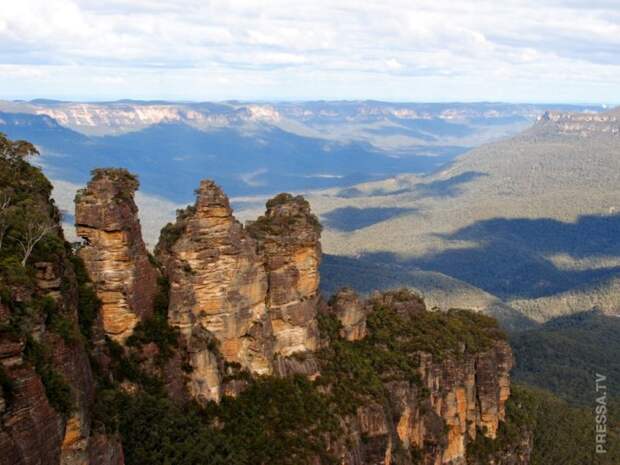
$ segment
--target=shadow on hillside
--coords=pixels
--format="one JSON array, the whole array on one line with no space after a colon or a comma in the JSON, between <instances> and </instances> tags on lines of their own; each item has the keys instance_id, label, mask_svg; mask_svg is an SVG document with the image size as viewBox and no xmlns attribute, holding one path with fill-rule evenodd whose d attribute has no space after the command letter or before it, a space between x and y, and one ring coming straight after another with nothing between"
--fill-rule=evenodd
<instances>
[{"instance_id":1,"label":"shadow on hillside","mask_svg":"<svg viewBox=\"0 0 620 465\"><path fill-rule=\"evenodd\" d=\"M391 196L404 194L406 193L414 195L418 199L434 197L456 197L462 193L462 186L480 177L488 176L488 174L474 171L468 171L444 180L438 180L427 183L421 183L410 187L392 190L382 189L378 189L369 193L362 191L355 187L344 189L338 192L338 196L344 198L371 197Z\"/></svg>"},{"instance_id":2,"label":"shadow on hillside","mask_svg":"<svg viewBox=\"0 0 620 465\"><path fill-rule=\"evenodd\" d=\"M413 191L419 198L436 197L456 197L462 193L462 186L478 178L488 176L488 174L474 171L468 171L444 180L438 180L417 186Z\"/></svg>"},{"instance_id":3,"label":"shadow on hillside","mask_svg":"<svg viewBox=\"0 0 620 465\"><path fill-rule=\"evenodd\" d=\"M333 294L343 287L350 287L362 294L369 294L376 290L383 290L410 287L426 292L437 290L441 293L460 293L466 285L450 278L434 273L430 273L397 264L374 262L361 258L344 257L324 254L320 269L321 277L321 291L328 296ZM521 330L537 326L537 324L519 312L506 305L497 304L489 307L487 313L498 319L505 330Z\"/></svg>"},{"instance_id":4,"label":"shadow on hillside","mask_svg":"<svg viewBox=\"0 0 620 465\"><path fill-rule=\"evenodd\" d=\"M349 232L367 227L407 213L417 212L415 208L367 208L345 207L333 210L321 216L322 224L329 228L344 232Z\"/></svg>"},{"instance_id":5,"label":"shadow on hillside","mask_svg":"<svg viewBox=\"0 0 620 465\"><path fill-rule=\"evenodd\" d=\"M620 266L601 266L597 269L572 270L559 268L546 257L558 254L565 254L577 259L620 258L620 214L606 216L590 215L580 217L576 223L566 223L550 219L493 219L475 223L452 234L439 236L447 240L469 241L479 245L469 248L451 249L423 256L404 259L388 252L367 254L363 259L377 263L397 264L408 268L413 267L431 271L437 271L469 283L503 299L520 298L534 298L552 295L580 286L593 286L620 274Z\"/></svg>"}]
</instances>

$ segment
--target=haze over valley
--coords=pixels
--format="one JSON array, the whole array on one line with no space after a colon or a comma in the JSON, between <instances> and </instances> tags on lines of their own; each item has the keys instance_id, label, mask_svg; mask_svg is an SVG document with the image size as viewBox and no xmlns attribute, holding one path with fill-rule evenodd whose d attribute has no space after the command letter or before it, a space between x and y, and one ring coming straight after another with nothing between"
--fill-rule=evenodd
<instances>
[{"instance_id":1,"label":"haze over valley","mask_svg":"<svg viewBox=\"0 0 620 465\"><path fill-rule=\"evenodd\" d=\"M137 196L147 243L153 248L162 226L192 199L190 186L209 175L230 192L237 216L245 221L258 215L266 197L285 190L305 194L323 221L324 270L331 277L322 283L326 292L347 284L367 293L378 287L411 286L438 307L473 307L497 316L509 327L526 327L553 317L594 308L614 312L618 305L620 251L616 242L618 198L618 113L599 106L484 104L415 104L375 102L223 103L116 102L106 103L73 103L41 101L1 103L0 128L11 137L32 140L43 153L39 161L55 184L55 198L65 213L65 230L73 237L72 201L76 190L95 166L125 166L140 176L141 190ZM371 283L363 278L369 271L379 277Z\"/></svg>"}]
</instances>

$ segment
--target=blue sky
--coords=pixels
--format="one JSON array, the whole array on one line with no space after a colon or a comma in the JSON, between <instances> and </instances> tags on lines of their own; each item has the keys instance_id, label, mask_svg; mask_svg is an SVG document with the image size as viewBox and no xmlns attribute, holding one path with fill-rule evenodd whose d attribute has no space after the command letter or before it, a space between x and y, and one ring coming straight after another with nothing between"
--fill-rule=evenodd
<instances>
[{"instance_id":1,"label":"blue sky","mask_svg":"<svg viewBox=\"0 0 620 465\"><path fill-rule=\"evenodd\" d=\"M7 0L0 10L0 99L60 98L77 100L140 99L211 100L240 99L250 100L371 99L410 101L461 101L494 100L525 102L579 102L620 103L620 2L616 0L492 0L386 0L382 1L364 0L244 0L222 1L188 0Z\"/></svg>"}]
</instances>

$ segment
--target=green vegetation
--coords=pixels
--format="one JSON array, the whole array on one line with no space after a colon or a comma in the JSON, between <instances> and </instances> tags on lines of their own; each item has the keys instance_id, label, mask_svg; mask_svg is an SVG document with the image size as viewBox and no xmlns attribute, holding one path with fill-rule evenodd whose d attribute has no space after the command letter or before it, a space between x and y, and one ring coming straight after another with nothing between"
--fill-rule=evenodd
<instances>
[{"instance_id":1,"label":"green vegetation","mask_svg":"<svg viewBox=\"0 0 620 465\"><path fill-rule=\"evenodd\" d=\"M620 387L616 382L620 377L620 337L620 319L593 311L554 319L536 329L515 333L509 337L517 363L512 375L516 381L538 387L513 389L513 400L522 398L530 404L529 410L534 430L534 451L531 465L575 464L614 465L620 462ZM606 376L607 432L608 454L594 454L596 398L604 395L595 391L596 373Z\"/></svg>"},{"instance_id":2,"label":"green vegetation","mask_svg":"<svg viewBox=\"0 0 620 465\"><path fill-rule=\"evenodd\" d=\"M122 186L122 190L121 193L131 194L139 188L139 182L138 177L127 170L123 168L99 168L91 171L91 176L93 181L99 181L103 179L109 179L117 186Z\"/></svg>"},{"instance_id":3,"label":"green vegetation","mask_svg":"<svg viewBox=\"0 0 620 465\"><path fill-rule=\"evenodd\" d=\"M127 345L131 347L138 347L150 343L155 343L159 350L157 361L159 365L163 365L174 353L176 347L178 347L178 339L179 335L177 329L169 325L167 313L169 298L169 281L164 277L158 277L158 292L155 298L153 315L149 318L137 324L132 334L127 340Z\"/></svg>"},{"instance_id":4,"label":"green vegetation","mask_svg":"<svg viewBox=\"0 0 620 465\"><path fill-rule=\"evenodd\" d=\"M81 332L88 345L92 345L93 335L92 328L97 318L98 312L101 306L101 302L97 296L89 277L82 259L75 255L71 255L71 260L75 274L78 287L78 293L79 297L78 304L78 319Z\"/></svg>"},{"instance_id":5,"label":"green vegetation","mask_svg":"<svg viewBox=\"0 0 620 465\"><path fill-rule=\"evenodd\" d=\"M322 364L319 385L329 385L341 413L353 413L357 407L371 400L384 404L387 398L384 383L391 381L404 381L414 385L418 384L419 352L431 353L435 359L441 359L449 356L459 358L465 355L487 350L499 339L504 339L505 335L498 329L496 321L486 316L463 310L452 310L447 313L425 311L424 301L405 289L386 293L372 299L373 310L368 317L367 324L368 335L363 340L352 342L339 338L340 323L333 315L320 315L319 319L321 334L329 338L330 342L328 347L318 353ZM420 397L425 397L425 391L419 386Z\"/></svg>"},{"instance_id":6,"label":"green vegetation","mask_svg":"<svg viewBox=\"0 0 620 465\"><path fill-rule=\"evenodd\" d=\"M301 376L288 379L269 378L256 380L235 399L227 398L219 405L212 404L204 410L192 403L181 407L161 395L145 394L132 396L116 391L104 391L99 394L96 415L105 431L119 431L125 447L126 464L205 464L248 465L252 464L275 465L297 465L310 464L312 455L325 455L327 437L337 426L329 412L329 406L325 397L314 389L311 383Z\"/></svg>"},{"instance_id":7,"label":"green vegetation","mask_svg":"<svg viewBox=\"0 0 620 465\"><path fill-rule=\"evenodd\" d=\"M608 316L598 312L587 312L552 320L539 328L510 335L510 342L515 354L516 364L513 375L516 380L551 391L560 397L570 402L591 406L595 379L597 372L611 380L607 383L610 396L620 399L620 384L614 380L620 380L620 318Z\"/></svg>"},{"instance_id":8,"label":"green vegetation","mask_svg":"<svg viewBox=\"0 0 620 465\"><path fill-rule=\"evenodd\" d=\"M161 251L170 250L181 236L185 230L186 224L186 220L196 212L195 206L189 205L184 209L177 210L175 223L168 223L162 228L155 252L157 254Z\"/></svg>"},{"instance_id":9,"label":"green vegetation","mask_svg":"<svg viewBox=\"0 0 620 465\"><path fill-rule=\"evenodd\" d=\"M27 158L39 154L29 142L20 141L12 142L0 132L0 299L9 311L8 316L0 327L0 337L25 342L24 357L34 368L43 383L48 400L54 409L66 417L73 408L71 388L52 360L52 349L47 338L42 337L40 342L31 337L35 328L43 324L52 332L61 336L65 343L77 343L80 338L74 323L54 299L37 287L35 262L49 262L61 268L65 266L65 243L58 229L60 214L50 197L52 186L39 169L28 163ZM10 391L11 383L6 373L2 372L1 379L3 390ZM64 294L67 290L61 286L61 290Z\"/></svg>"},{"instance_id":10,"label":"green vegetation","mask_svg":"<svg viewBox=\"0 0 620 465\"><path fill-rule=\"evenodd\" d=\"M294 196L288 193L281 193L268 201L266 205L268 210L271 210L268 215L262 215L256 220L248 223L247 230L252 237L259 239L263 239L268 236L276 236L285 237L290 236L289 231L297 225L309 224L317 234L321 232L322 227L317 217L311 213L309 202L302 196ZM286 205L290 203L290 207L285 210L279 210L278 207Z\"/></svg>"},{"instance_id":11,"label":"green vegetation","mask_svg":"<svg viewBox=\"0 0 620 465\"><path fill-rule=\"evenodd\" d=\"M606 454L595 454L595 417L590 409L574 407L559 399L550 393L523 385L513 385L512 394L507 404L507 412L508 422L501 425L496 442L479 435L467 448L468 461L474 464L483 465L489 463L490 458L502 450L519 450L519 432L526 430L533 432L533 447L530 465L615 465L620 463L620 433L618 421L610 418L609 424L608 449Z\"/></svg>"},{"instance_id":12,"label":"green vegetation","mask_svg":"<svg viewBox=\"0 0 620 465\"><path fill-rule=\"evenodd\" d=\"M32 144L22 141L11 142L0 132L0 260L9 265L8 269L3 267L2 279L6 281L18 277L19 273L16 269L15 262L19 258L19 262L23 268L32 255L35 260L42 260L57 252L63 245L57 234L53 234L59 218L59 212L49 198L52 186L39 169L29 164L25 159L38 153Z\"/></svg>"}]
</instances>

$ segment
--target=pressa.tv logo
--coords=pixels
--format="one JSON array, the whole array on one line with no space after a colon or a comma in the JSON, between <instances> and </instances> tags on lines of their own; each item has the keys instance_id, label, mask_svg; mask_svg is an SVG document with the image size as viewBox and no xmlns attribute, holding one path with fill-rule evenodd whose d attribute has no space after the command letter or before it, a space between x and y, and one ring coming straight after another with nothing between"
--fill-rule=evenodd
<instances>
[{"instance_id":1,"label":"pressa.tv logo","mask_svg":"<svg viewBox=\"0 0 620 465\"><path fill-rule=\"evenodd\" d=\"M608 417L607 394L607 376L597 373L595 380L595 390L596 394L595 403L595 450L597 454L605 454L607 451L607 421Z\"/></svg>"}]
</instances>

